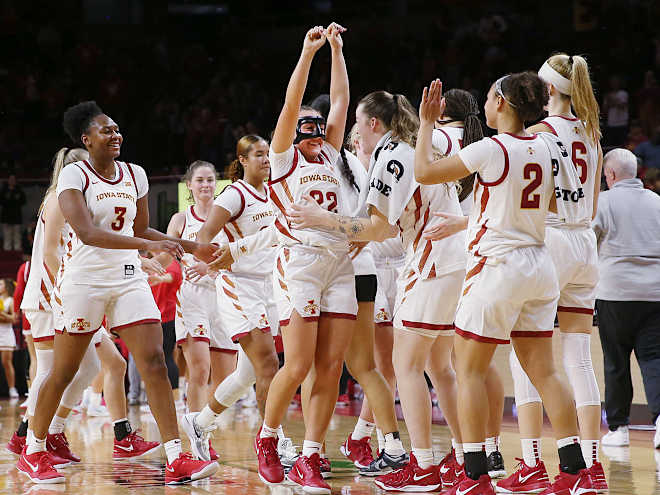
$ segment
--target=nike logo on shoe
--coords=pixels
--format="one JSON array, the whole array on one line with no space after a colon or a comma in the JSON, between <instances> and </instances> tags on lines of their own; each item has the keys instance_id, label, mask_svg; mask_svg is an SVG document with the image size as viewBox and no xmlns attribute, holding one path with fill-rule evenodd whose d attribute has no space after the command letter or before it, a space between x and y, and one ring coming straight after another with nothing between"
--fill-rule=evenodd
<instances>
[{"instance_id":1,"label":"nike logo on shoe","mask_svg":"<svg viewBox=\"0 0 660 495\"><path fill-rule=\"evenodd\" d=\"M581 476L580 478L579 476L576 482L573 487L569 489L569 491L570 495L596 494L598 492L594 489L584 488L579 488L578 486L581 480Z\"/></svg>"},{"instance_id":2,"label":"nike logo on shoe","mask_svg":"<svg viewBox=\"0 0 660 495\"><path fill-rule=\"evenodd\" d=\"M351 455L351 451L348 447L348 444L346 444L345 447L345 454L346 456L350 456Z\"/></svg>"},{"instance_id":3,"label":"nike logo on shoe","mask_svg":"<svg viewBox=\"0 0 660 495\"><path fill-rule=\"evenodd\" d=\"M430 477L432 473L428 473L426 474L418 477L415 473L413 476L413 480L415 481L418 481L428 477L429 475Z\"/></svg>"},{"instance_id":4,"label":"nike logo on shoe","mask_svg":"<svg viewBox=\"0 0 660 495\"><path fill-rule=\"evenodd\" d=\"M296 467L296 474L297 474L299 478L303 479L303 475L300 471L298 467Z\"/></svg>"},{"instance_id":5,"label":"nike logo on shoe","mask_svg":"<svg viewBox=\"0 0 660 495\"><path fill-rule=\"evenodd\" d=\"M166 466L166 470L171 473L174 473L175 471L174 469L167 465Z\"/></svg>"},{"instance_id":6,"label":"nike logo on shoe","mask_svg":"<svg viewBox=\"0 0 660 495\"><path fill-rule=\"evenodd\" d=\"M440 469L441 474L445 474L450 471L450 468L447 467L443 465Z\"/></svg>"},{"instance_id":7,"label":"nike logo on shoe","mask_svg":"<svg viewBox=\"0 0 660 495\"><path fill-rule=\"evenodd\" d=\"M129 452L134 450L134 446L132 445L129 446L131 447L124 447L119 445L115 445L115 447L125 451Z\"/></svg>"},{"instance_id":8,"label":"nike logo on shoe","mask_svg":"<svg viewBox=\"0 0 660 495\"><path fill-rule=\"evenodd\" d=\"M470 492L479 486L479 483L477 483L473 485L466 490L457 489L456 494L457 495L464 495Z\"/></svg>"},{"instance_id":9,"label":"nike logo on shoe","mask_svg":"<svg viewBox=\"0 0 660 495\"><path fill-rule=\"evenodd\" d=\"M36 473L38 470L38 466L34 466L24 457L23 459L26 464L32 469L32 471Z\"/></svg>"},{"instance_id":10,"label":"nike logo on shoe","mask_svg":"<svg viewBox=\"0 0 660 495\"><path fill-rule=\"evenodd\" d=\"M537 470L525 476L521 476L523 475L519 474L519 482L522 483L526 482L529 479L536 474L540 472L540 470Z\"/></svg>"}]
</instances>

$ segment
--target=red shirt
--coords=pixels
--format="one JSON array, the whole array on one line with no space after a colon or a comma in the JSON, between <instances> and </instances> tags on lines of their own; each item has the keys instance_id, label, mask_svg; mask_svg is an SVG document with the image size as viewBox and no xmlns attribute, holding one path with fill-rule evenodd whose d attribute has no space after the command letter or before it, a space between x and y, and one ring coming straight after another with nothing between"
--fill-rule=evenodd
<instances>
[{"instance_id":1,"label":"red shirt","mask_svg":"<svg viewBox=\"0 0 660 495\"><path fill-rule=\"evenodd\" d=\"M168 322L175 319L176 307L176 294L182 281L182 272L178 263L175 259L167 268L166 272L172 275L173 281L168 283L161 283L151 287L156 303L161 313L161 322Z\"/></svg>"},{"instance_id":2,"label":"red shirt","mask_svg":"<svg viewBox=\"0 0 660 495\"><path fill-rule=\"evenodd\" d=\"M14 314L19 314L20 310L20 306L23 298L24 292L30 269L30 262L26 261L20 266L16 278L16 285L13 296L14 310ZM30 325L24 315L22 315L22 330L30 330Z\"/></svg>"}]
</instances>

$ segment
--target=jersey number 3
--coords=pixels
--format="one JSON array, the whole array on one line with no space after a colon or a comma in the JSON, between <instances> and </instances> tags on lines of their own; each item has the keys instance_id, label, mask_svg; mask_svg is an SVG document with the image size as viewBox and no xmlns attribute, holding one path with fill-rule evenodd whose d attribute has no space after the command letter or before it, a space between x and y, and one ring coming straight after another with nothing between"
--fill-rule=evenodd
<instances>
[{"instance_id":1,"label":"jersey number 3","mask_svg":"<svg viewBox=\"0 0 660 495\"><path fill-rule=\"evenodd\" d=\"M115 212L116 216L115 220L111 224L111 229L117 231L121 231L124 225L125 216L127 209L124 207L115 207Z\"/></svg>"},{"instance_id":2,"label":"jersey number 3","mask_svg":"<svg viewBox=\"0 0 660 495\"><path fill-rule=\"evenodd\" d=\"M325 195L325 199L322 191L318 190L310 190L310 195L321 207L325 207L328 211L336 213L337 202L337 198L336 193L332 191L328 191ZM327 205L323 205L326 200L328 203Z\"/></svg>"},{"instance_id":3,"label":"jersey number 3","mask_svg":"<svg viewBox=\"0 0 660 495\"><path fill-rule=\"evenodd\" d=\"M521 203L520 205L521 209L532 209L540 207L540 194L534 194L534 192L542 183L542 167L537 163L529 163L524 166L523 172L524 178L531 181L522 191Z\"/></svg>"}]
</instances>

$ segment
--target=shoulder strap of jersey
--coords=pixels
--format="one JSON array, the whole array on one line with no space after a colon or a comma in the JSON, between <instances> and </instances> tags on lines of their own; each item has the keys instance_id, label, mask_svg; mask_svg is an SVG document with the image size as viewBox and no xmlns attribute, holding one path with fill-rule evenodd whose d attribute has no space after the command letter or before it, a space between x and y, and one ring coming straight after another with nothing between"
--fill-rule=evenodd
<instances>
[{"instance_id":1,"label":"shoulder strap of jersey","mask_svg":"<svg viewBox=\"0 0 660 495\"><path fill-rule=\"evenodd\" d=\"M486 182L482 180L479 174L477 174L477 178L479 182L482 186L489 187L493 187L498 185L502 183L505 179L508 174L509 168L509 157L508 152L506 148L501 141L494 137L490 137L491 140L498 144L502 151L504 156L504 165L502 175L495 181L490 182Z\"/></svg>"},{"instance_id":2,"label":"shoulder strap of jersey","mask_svg":"<svg viewBox=\"0 0 660 495\"><path fill-rule=\"evenodd\" d=\"M297 147L293 146L294 153L292 161L291 168L285 174L278 178L274 180L269 180L268 185L272 185L282 181L289 177L293 173L296 168L298 164L299 158L299 152Z\"/></svg>"},{"instance_id":3,"label":"shoulder strap of jersey","mask_svg":"<svg viewBox=\"0 0 660 495\"><path fill-rule=\"evenodd\" d=\"M555 136L559 136L558 135L556 131L552 125L547 121L547 118L542 120L539 123L544 125L549 128L550 132L552 132Z\"/></svg>"},{"instance_id":4,"label":"shoulder strap of jersey","mask_svg":"<svg viewBox=\"0 0 660 495\"><path fill-rule=\"evenodd\" d=\"M452 149L452 140L448 133L444 130L440 128L436 129L443 134L446 138L448 142L448 146L445 152L444 153L445 155L449 155Z\"/></svg>"},{"instance_id":5,"label":"shoulder strap of jersey","mask_svg":"<svg viewBox=\"0 0 660 495\"><path fill-rule=\"evenodd\" d=\"M124 162L124 163L127 167L133 183L136 193L136 199L139 195L138 189L134 173L132 167L128 162Z\"/></svg>"},{"instance_id":6,"label":"shoulder strap of jersey","mask_svg":"<svg viewBox=\"0 0 660 495\"><path fill-rule=\"evenodd\" d=\"M238 187L233 184L231 184L226 187L230 187L236 190L240 196L241 200L241 206L239 212L228 220L231 222L235 220L240 217L244 210L245 206L245 198L242 192L239 187Z\"/></svg>"},{"instance_id":7,"label":"shoulder strap of jersey","mask_svg":"<svg viewBox=\"0 0 660 495\"><path fill-rule=\"evenodd\" d=\"M85 194L86 191L89 186L90 180L89 182L89 178L86 172L77 162L75 165L79 168L85 177L85 185L84 185L82 193Z\"/></svg>"}]
</instances>

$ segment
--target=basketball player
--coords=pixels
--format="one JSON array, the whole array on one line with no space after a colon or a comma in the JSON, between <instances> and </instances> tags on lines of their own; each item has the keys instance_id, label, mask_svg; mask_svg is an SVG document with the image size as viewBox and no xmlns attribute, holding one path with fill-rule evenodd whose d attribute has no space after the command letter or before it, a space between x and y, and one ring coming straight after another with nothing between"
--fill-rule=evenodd
<instances>
[{"instance_id":1,"label":"basketball player","mask_svg":"<svg viewBox=\"0 0 660 495\"><path fill-rule=\"evenodd\" d=\"M278 317L272 294L272 270L274 265L275 249L271 248L253 256L244 258L229 270L223 270L215 277L216 306L223 309L219 316L227 339L240 345L237 369L217 386L200 413L193 412L182 417L182 425L189 437L194 453L204 459L208 458L205 439L212 428L217 417L244 395L256 384L257 405L263 416L267 390L279 365L272 335L278 331ZM264 181L269 177L268 144L264 139L255 135L247 135L238 140L236 152L237 157L230 165L230 176L232 183L214 200L207 219L197 236L199 242L221 239L225 242L253 234L270 225L274 220L274 212ZM285 442L283 433L279 430L280 446Z\"/></svg>"},{"instance_id":2,"label":"basketball player","mask_svg":"<svg viewBox=\"0 0 660 495\"><path fill-rule=\"evenodd\" d=\"M599 107L592 90L587 62L583 57L555 54L545 61L538 75L549 87L548 116L539 123L529 128L527 132L552 132L566 147L579 174L583 192L588 205L587 216L574 224L555 214L550 214L546 221L546 243L554 262L559 281L560 295L557 312L561 334L564 367L574 394L580 428L582 451L595 488L600 491L608 488L602 465L599 461L599 446L601 415L599 391L592 364L590 350L590 337L593 323L594 293L598 278L596 237L589 225L596 212L602 165L602 152L600 145ZM541 398L520 365L513 351L510 358L513 378L523 454L523 460L516 471L508 479L498 482L498 490L507 493L539 491L549 485L547 472L540 458L540 441L543 417Z\"/></svg>"},{"instance_id":3,"label":"basketball player","mask_svg":"<svg viewBox=\"0 0 660 495\"><path fill-rule=\"evenodd\" d=\"M211 260L212 247L183 240L174 240L148 227L148 181L142 167L114 161L120 154L122 138L116 123L93 102L83 102L68 109L64 116L64 128L71 139L89 152L89 160L77 162L63 168L59 176L56 192L64 217L75 233L67 247L71 256L65 260L60 289L64 330L55 337L52 371L45 380L39 393L26 447L16 467L36 482L48 483L65 481L53 466L45 449L47 427L54 414L63 392L77 370L88 345L106 317L111 331L122 331L122 338L133 354L146 384L151 406L160 429L167 455L165 483L172 484L208 477L217 470L217 463L197 460L182 452L171 390L164 361L159 313L144 274L139 266L138 249L182 255L184 251L195 251L200 259Z\"/></svg>"},{"instance_id":4,"label":"basketball player","mask_svg":"<svg viewBox=\"0 0 660 495\"><path fill-rule=\"evenodd\" d=\"M419 133L415 170L416 179L425 184L455 181L474 172L478 173L475 200L477 207L471 212L467 235L469 239L467 273L456 316L455 358L459 387L458 404L465 459L465 477L447 493L452 495L468 493L472 495L493 494L484 448L487 418L482 398L486 395L486 374L496 346L511 341L523 367L543 398L557 438L560 461L560 473L544 494L595 493L580 449L575 408L571 396L554 369L551 336L559 291L556 274L548 250L544 247L545 221L551 203L555 205L552 161L559 147L551 147L543 138L525 132L524 123L538 118L548 98L545 83L533 73L518 73L500 78L490 88L484 108L488 126L498 130L498 135L466 146L457 155L436 160L430 158L433 124L443 112L442 84L438 79L424 89L420 111L422 122Z\"/></svg>"},{"instance_id":5,"label":"basketball player","mask_svg":"<svg viewBox=\"0 0 660 495\"><path fill-rule=\"evenodd\" d=\"M206 403L208 398L208 385L210 376L213 389L235 370L236 362L236 346L228 339L223 331L219 308L216 302L216 291L215 280L207 275L208 269L205 263L194 260L193 255L187 254L182 258L184 278L177 294L177 313L175 319L176 342L181 347L188 366L187 406L189 411L198 413ZM190 164L184 178L194 204L187 207L185 211L173 214L168 227L168 235L187 240L194 241L213 207L216 185L216 169L212 163L198 160ZM167 266L174 260L169 254L160 254L156 258L163 266ZM217 455L209 445L207 449L211 454L202 458L209 460L217 460ZM193 445L193 455L198 454Z\"/></svg>"}]
</instances>

